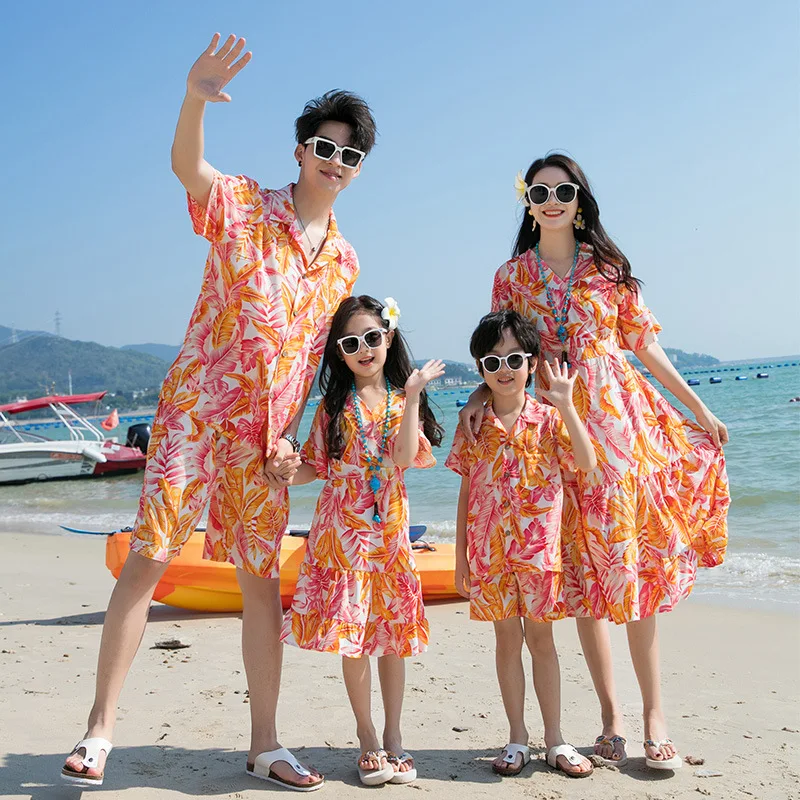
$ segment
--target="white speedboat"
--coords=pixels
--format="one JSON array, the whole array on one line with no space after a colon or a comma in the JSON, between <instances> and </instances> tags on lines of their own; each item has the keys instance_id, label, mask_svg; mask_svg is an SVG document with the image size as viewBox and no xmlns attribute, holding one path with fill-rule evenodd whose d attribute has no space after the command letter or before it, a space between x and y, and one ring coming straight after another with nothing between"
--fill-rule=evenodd
<instances>
[{"instance_id":1,"label":"white speedboat","mask_svg":"<svg viewBox=\"0 0 800 800\"><path fill-rule=\"evenodd\" d=\"M98 401L104 396L104 392L82 395L50 396L0 406L0 484L67 478L88 477L113 473L133 472L144 467L145 455L141 448L119 445L115 438L109 438L88 420L73 409L72 405ZM62 432L65 428L69 438L51 439L23 429L29 427L30 421L13 423L10 416L49 407L55 415L57 426Z\"/></svg>"}]
</instances>

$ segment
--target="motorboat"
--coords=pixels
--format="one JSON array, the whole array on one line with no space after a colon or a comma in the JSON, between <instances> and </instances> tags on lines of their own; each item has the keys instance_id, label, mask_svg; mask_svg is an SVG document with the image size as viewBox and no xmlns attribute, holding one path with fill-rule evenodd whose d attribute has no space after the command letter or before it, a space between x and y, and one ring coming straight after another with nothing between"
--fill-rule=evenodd
<instances>
[{"instance_id":1,"label":"motorboat","mask_svg":"<svg viewBox=\"0 0 800 800\"><path fill-rule=\"evenodd\" d=\"M77 395L49 396L0 405L0 484L18 483L55 479L64 479L130 473L144 468L146 457L146 441L141 445L119 444L115 437L108 437L88 419L76 411L74 406L101 400L107 392ZM36 420L11 420L17 414L49 408L55 417L47 422L47 429L55 432L55 439L31 432L30 428L45 428Z\"/></svg>"}]
</instances>

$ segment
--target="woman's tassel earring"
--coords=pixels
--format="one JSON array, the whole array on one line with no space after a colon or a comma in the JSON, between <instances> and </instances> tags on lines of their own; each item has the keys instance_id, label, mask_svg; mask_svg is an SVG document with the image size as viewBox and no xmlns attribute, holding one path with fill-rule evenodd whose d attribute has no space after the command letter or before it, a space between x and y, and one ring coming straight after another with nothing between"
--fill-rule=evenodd
<instances>
[{"instance_id":1,"label":"woman's tassel earring","mask_svg":"<svg viewBox=\"0 0 800 800\"><path fill-rule=\"evenodd\" d=\"M574 227L579 230L584 230L586 226L582 216L582 209L580 206L577 211L577 214L573 222Z\"/></svg>"},{"instance_id":2,"label":"woman's tassel earring","mask_svg":"<svg viewBox=\"0 0 800 800\"><path fill-rule=\"evenodd\" d=\"M535 231L537 223L535 217L532 222L532 231ZM531 217L534 217L533 209L531 208L530 207L528 212Z\"/></svg>"}]
</instances>

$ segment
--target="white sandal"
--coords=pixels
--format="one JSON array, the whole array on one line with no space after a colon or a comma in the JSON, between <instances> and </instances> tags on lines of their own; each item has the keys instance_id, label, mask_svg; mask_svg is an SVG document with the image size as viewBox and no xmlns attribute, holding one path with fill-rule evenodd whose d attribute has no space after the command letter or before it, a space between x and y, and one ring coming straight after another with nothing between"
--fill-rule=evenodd
<instances>
[{"instance_id":1,"label":"white sandal","mask_svg":"<svg viewBox=\"0 0 800 800\"><path fill-rule=\"evenodd\" d=\"M296 784L281 778L271 769L273 764L277 762L285 762L289 764L298 776L305 777L313 776L307 768L303 767L293 754L287 748L280 748L273 751L269 751L259 754L253 762L248 762L246 769L248 775L271 782L294 791L307 792L314 791L320 788L324 782L324 777L320 777L316 782L308 784Z\"/></svg>"},{"instance_id":2,"label":"white sandal","mask_svg":"<svg viewBox=\"0 0 800 800\"><path fill-rule=\"evenodd\" d=\"M80 741L75 746L69 757L76 754L79 749L85 749L85 754L82 760L82 765L86 771L76 771L64 765L61 772L62 780L66 783L79 786L102 786L104 778L104 771L98 776L89 776L85 773L91 768L97 768L100 752L105 751L106 755L110 754L113 748L112 743L103 737L91 737Z\"/></svg>"},{"instance_id":3,"label":"white sandal","mask_svg":"<svg viewBox=\"0 0 800 800\"><path fill-rule=\"evenodd\" d=\"M367 786L378 786L390 782L395 775L394 767L389 762L389 757L384 749L366 751L361 754L358 760L357 767L361 783ZM377 760L380 764L381 759L386 760L386 766L375 770L365 769L360 766L361 762L364 758Z\"/></svg>"},{"instance_id":4,"label":"white sandal","mask_svg":"<svg viewBox=\"0 0 800 800\"><path fill-rule=\"evenodd\" d=\"M513 770L499 770L493 763L492 768L496 774L512 777L518 775L531 760L530 746L513 743L509 743L503 749L504 754L503 762L510 766L514 764L518 755L522 755L522 761L519 769Z\"/></svg>"},{"instance_id":5,"label":"white sandal","mask_svg":"<svg viewBox=\"0 0 800 800\"><path fill-rule=\"evenodd\" d=\"M416 767L403 771L399 769L400 765L409 761L414 761L413 756L404 751L399 757L392 753L388 753L388 760L395 770L394 774L388 783L399 784L407 784L416 780L418 775Z\"/></svg>"},{"instance_id":6,"label":"white sandal","mask_svg":"<svg viewBox=\"0 0 800 800\"><path fill-rule=\"evenodd\" d=\"M548 765L552 768L558 771L562 771L567 776L573 778L582 778L587 777L592 774L594 770L593 765L588 771L582 772L571 772L565 769L558 763L557 758L560 756L564 756L570 765L578 767L583 759L574 746L567 744L562 744L553 747L548 751L546 759Z\"/></svg>"},{"instance_id":7,"label":"white sandal","mask_svg":"<svg viewBox=\"0 0 800 800\"><path fill-rule=\"evenodd\" d=\"M647 756L645 750L645 763L648 768L659 770L674 770L682 768L682 760L680 756L677 752L674 756L668 759L654 759ZM649 739L644 742L645 749L647 746L654 748L657 752L665 744L674 745L671 739L667 738L657 741Z\"/></svg>"}]
</instances>

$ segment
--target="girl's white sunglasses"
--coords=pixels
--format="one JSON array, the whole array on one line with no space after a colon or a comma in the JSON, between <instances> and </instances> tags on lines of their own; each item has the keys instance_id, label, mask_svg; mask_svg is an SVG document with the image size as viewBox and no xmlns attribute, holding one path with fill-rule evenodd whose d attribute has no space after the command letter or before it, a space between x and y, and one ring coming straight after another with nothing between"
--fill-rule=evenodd
<instances>
[{"instance_id":1,"label":"girl's white sunglasses","mask_svg":"<svg viewBox=\"0 0 800 800\"><path fill-rule=\"evenodd\" d=\"M579 186L570 182L563 182L554 187L551 187L543 183L539 183L526 187L526 194L529 201L532 205L544 205L550 198L552 193L558 202L565 204L571 203L577 196Z\"/></svg>"},{"instance_id":2,"label":"girl's white sunglasses","mask_svg":"<svg viewBox=\"0 0 800 800\"><path fill-rule=\"evenodd\" d=\"M516 371L522 368L527 358L531 357L530 353L515 352L505 356L489 355L482 357L479 360L484 370L489 373L496 373L505 365L509 370Z\"/></svg>"},{"instance_id":3,"label":"girl's white sunglasses","mask_svg":"<svg viewBox=\"0 0 800 800\"><path fill-rule=\"evenodd\" d=\"M329 161L338 153L340 156L342 165L348 168L353 169L357 168L366 155L366 153L350 146L339 146L334 142L328 139L318 136L314 136L305 141L305 145L314 144L314 155L322 160Z\"/></svg>"},{"instance_id":4,"label":"girl's white sunglasses","mask_svg":"<svg viewBox=\"0 0 800 800\"><path fill-rule=\"evenodd\" d=\"M382 344L384 335L389 332L384 329L376 329L367 330L362 336L352 335L346 336L337 340L337 344L344 355L355 355L361 350L362 344L370 349L377 349Z\"/></svg>"}]
</instances>

